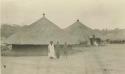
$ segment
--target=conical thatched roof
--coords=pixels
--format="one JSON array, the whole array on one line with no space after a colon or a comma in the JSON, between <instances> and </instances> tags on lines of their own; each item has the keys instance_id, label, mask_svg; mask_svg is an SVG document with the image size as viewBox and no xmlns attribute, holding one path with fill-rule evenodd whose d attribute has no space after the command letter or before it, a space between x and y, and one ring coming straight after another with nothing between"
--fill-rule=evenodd
<instances>
[{"instance_id":1,"label":"conical thatched roof","mask_svg":"<svg viewBox=\"0 0 125 74\"><path fill-rule=\"evenodd\" d=\"M115 40L125 40L125 29L120 29L122 30L118 29L120 30L111 30L113 31L109 33L104 36L105 41L106 39Z\"/></svg>"},{"instance_id":2,"label":"conical thatched roof","mask_svg":"<svg viewBox=\"0 0 125 74\"><path fill-rule=\"evenodd\" d=\"M95 31L81 23L78 19L77 21L70 26L65 29L64 30L76 38L77 38L78 41L88 41L90 36L94 35L98 35L99 34L95 32Z\"/></svg>"},{"instance_id":3,"label":"conical thatched roof","mask_svg":"<svg viewBox=\"0 0 125 74\"><path fill-rule=\"evenodd\" d=\"M7 41L8 44L48 44L50 41L54 41L56 43L58 40L60 44L64 44L66 42L70 44L72 44L76 43L74 38L72 37L71 37L61 29L53 23L46 18L44 14L43 17L37 21L28 26L29 27L24 28L18 32L8 38Z\"/></svg>"}]
</instances>

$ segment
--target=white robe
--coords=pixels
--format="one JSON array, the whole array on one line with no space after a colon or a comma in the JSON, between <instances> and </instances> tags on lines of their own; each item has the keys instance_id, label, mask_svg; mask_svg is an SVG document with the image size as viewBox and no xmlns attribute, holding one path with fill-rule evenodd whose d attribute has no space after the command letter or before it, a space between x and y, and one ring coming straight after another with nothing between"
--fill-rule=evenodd
<instances>
[{"instance_id":1,"label":"white robe","mask_svg":"<svg viewBox=\"0 0 125 74\"><path fill-rule=\"evenodd\" d=\"M97 46L98 46L98 44L95 40L94 42L94 45Z\"/></svg>"},{"instance_id":2,"label":"white robe","mask_svg":"<svg viewBox=\"0 0 125 74\"><path fill-rule=\"evenodd\" d=\"M49 57L56 58L56 52L55 54L54 44L51 45L50 43L48 46L48 57L51 58Z\"/></svg>"}]
</instances>

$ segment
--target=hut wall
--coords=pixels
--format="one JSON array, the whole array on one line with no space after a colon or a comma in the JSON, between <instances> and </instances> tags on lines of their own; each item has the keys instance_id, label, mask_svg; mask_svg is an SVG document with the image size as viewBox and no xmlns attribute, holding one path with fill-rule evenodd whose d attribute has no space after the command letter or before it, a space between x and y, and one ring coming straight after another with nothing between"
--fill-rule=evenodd
<instances>
[{"instance_id":1,"label":"hut wall","mask_svg":"<svg viewBox=\"0 0 125 74\"><path fill-rule=\"evenodd\" d=\"M14 55L21 56L36 56L47 55L47 51L48 51L47 45L14 45L13 43L12 47L12 51Z\"/></svg>"}]
</instances>

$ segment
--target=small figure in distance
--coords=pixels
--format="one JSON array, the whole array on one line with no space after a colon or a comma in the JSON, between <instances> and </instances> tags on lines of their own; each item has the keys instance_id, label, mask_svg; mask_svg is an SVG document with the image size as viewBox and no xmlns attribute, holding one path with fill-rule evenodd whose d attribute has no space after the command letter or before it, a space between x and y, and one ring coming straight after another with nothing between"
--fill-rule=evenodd
<instances>
[{"instance_id":1,"label":"small figure in distance","mask_svg":"<svg viewBox=\"0 0 125 74\"><path fill-rule=\"evenodd\" d=\"M58 60L60 57L60 45L58 40L55 48L56 52L56 56Z\"/></svg>"},{"instance_id":2,"label":"small figure in distance","mask_svg":"<svg viewBox=\"0 0 125 74\"><path fill-rule=\"evenodd\" d=\"M63 52L64 50L64 56L68 57L66 56L68 56L67 50L68 52L68 46L67 42L65 42Z\"/></svg>"}]
</instances>

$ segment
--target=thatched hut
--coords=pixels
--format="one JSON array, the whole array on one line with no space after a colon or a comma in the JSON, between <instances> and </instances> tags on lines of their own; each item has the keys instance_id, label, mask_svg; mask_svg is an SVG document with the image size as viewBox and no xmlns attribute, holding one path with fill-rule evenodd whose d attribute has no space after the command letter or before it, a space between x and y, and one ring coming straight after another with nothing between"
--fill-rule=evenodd
<instances>
[{"instance_id":1,"label":"thatched hut","mask_svg":"<svg viewBox=\"0 0 125 74\"><path fill-rule=\"evenodd\" d=\"M70 34L72 36L76 38L79 43L86 43L90 42L89 38L93 35L95 35L97 38L99 35L100 34L96 32L92 29L88 27L82 23L78 20L77 21L68 27L64 29L64 30Z\"/></svg>"},{"instance_id":2,"label":"thatched hut","mask_svg":"<svg viewBox=\"0 0 125 74\"><path fill-rule=\"evenodd\" d=\"M104 39L111 43L125 43L125 29L115 29L117 30L113 30L104 36L103 39Z\"/></svg>"},{"instance_id":3,"label":"thatched hut","mask_svg":"<svg viewBox=\"0 0 125 74\"><path fill-rule=\"evenodd\" d=\"M57 40L59 43L59 44L63 45L65 42L69 44L74 44L78 42L74 39L74 38L70 36L57 26L49 20L46 17L44 13L43 16L43 17L37 21L26 27L22 29L8 38L6 43L12 45L12 49L15 50L23 50L27 51L25 50L31 51L29 50L34 50L41 49L39 50L45 49L46 51L47 46L51 40L52 41L56 44Z\"/></svg>"}]
</instances>

